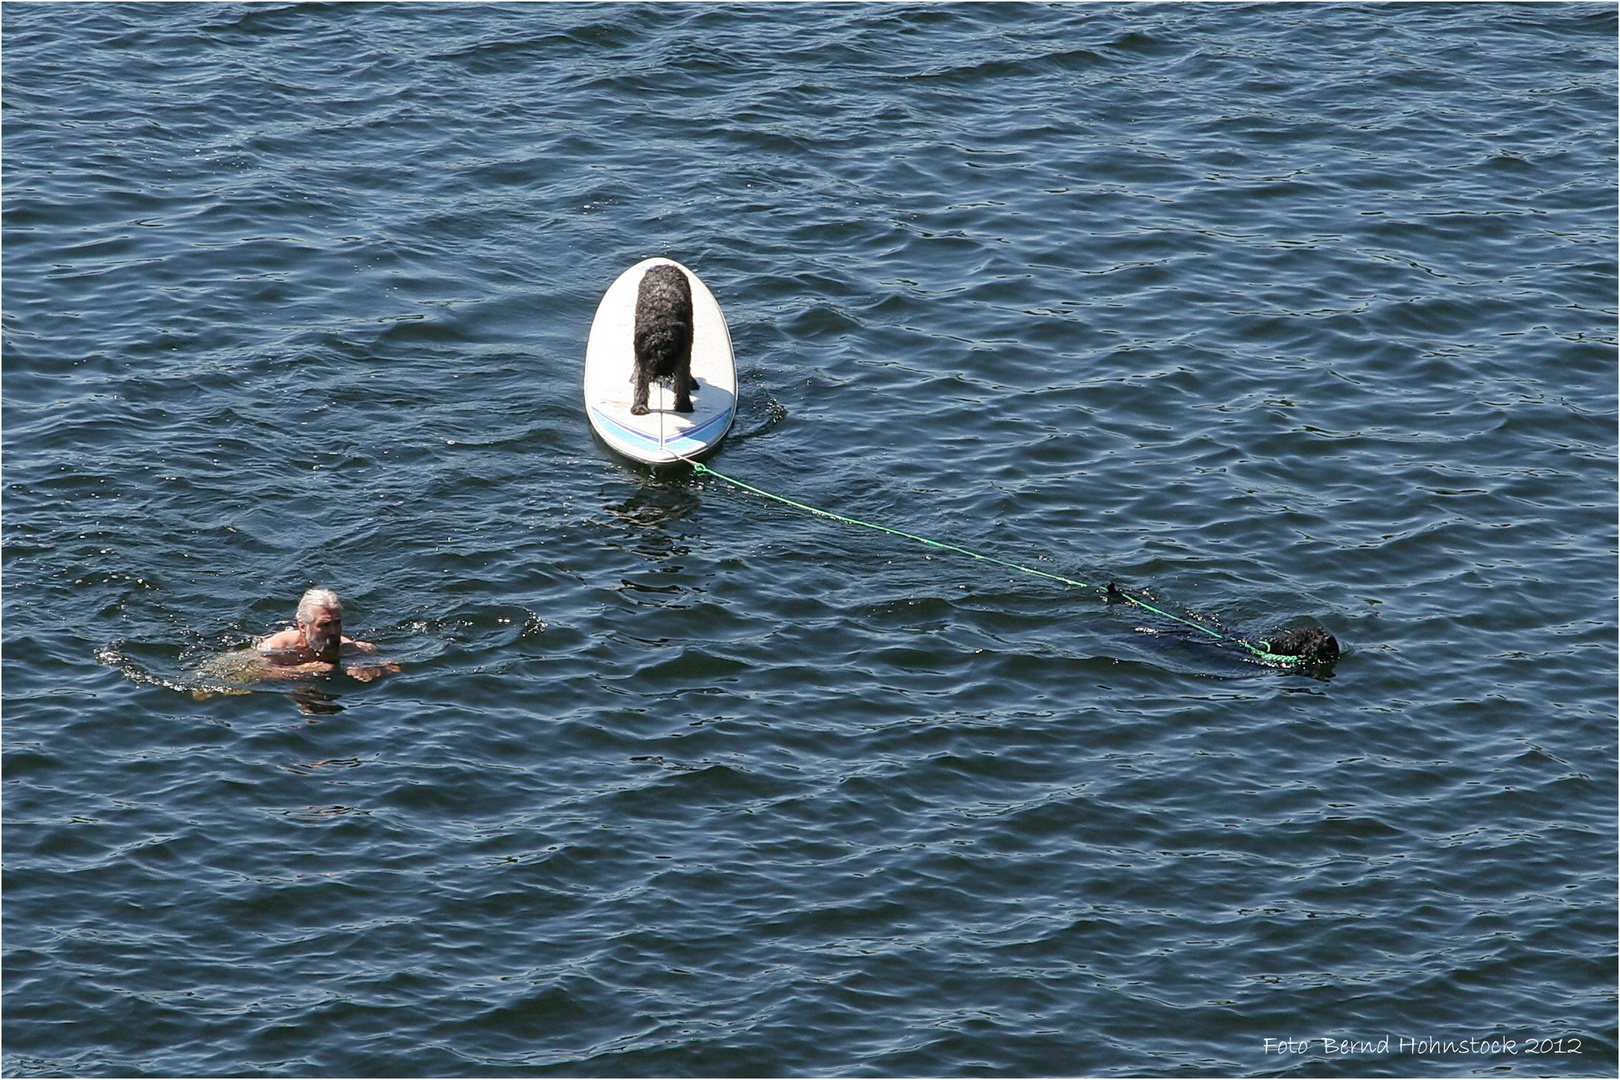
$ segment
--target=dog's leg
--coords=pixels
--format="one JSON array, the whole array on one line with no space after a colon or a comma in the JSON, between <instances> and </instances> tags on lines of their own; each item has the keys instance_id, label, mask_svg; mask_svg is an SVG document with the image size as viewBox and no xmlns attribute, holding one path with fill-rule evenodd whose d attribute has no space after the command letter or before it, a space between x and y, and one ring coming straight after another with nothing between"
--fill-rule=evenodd
<instances>
[{"instance_id":1,"label":"dog's leg","mask_svg":"<svg viewBox=\"0 0 1620 1080\"><path fill-rule=\"evenodd\" d=\"M691 391L697 388L697 381L691 374L692 332L689 318L676 344L675 357L671 382L675 393L675 412L695 412L690 395Z\"/></svg>"},{"instance_id":2,"label":"dog's leg","mask_svg":"<svg viewBox=\"0 0 1620 1080\"><path fill-rule=\"evenodd\" d=\"M630 411L634 415L646 415L649 411L649 380L643 365L637 363L633 376L633 400Z\"/></svg>"},{"instance_id":3,"label":"dog's leg","mask_svg":"<svg viewBox=\"0 0 1620 1080\"><path fill-rule=\"evenodd\" d=\"M675 387L675 400L674 407L675 411L689 413L695 410L690 394L692 389L696 389L696 380L685 374L678 372L673 380Z\"/></svg>"}]
</instances>

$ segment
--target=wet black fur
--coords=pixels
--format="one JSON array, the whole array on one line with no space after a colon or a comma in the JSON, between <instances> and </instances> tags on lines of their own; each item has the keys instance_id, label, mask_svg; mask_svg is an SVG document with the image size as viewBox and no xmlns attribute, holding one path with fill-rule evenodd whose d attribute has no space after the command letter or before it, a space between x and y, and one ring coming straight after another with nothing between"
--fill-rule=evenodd
<instances>
[{"instance_id":1,"label":"wet black fur","mask_svg":"<svg viewBox=\"0 0 1620 1080\"><path fill-rule=\"evenodd\" d=\"M675 411L694 412L690 392L699 386L690 373L693 333L693 311L690 285L684 272L674 265L660 264L649 269L640 282L636 307L634 337L635 362L632 378L634 393L631 412L637 415L648 414L649 385L655 379L670 378L675 394Z\"/></svg>"},{"instance_id":2,"label":"wet black fur","mask_svg":"<svg viewBox=\"0 0 1620 1080\"><path fill-rule=\"evenodd\" d=\"M1278 655L1295 656L1320 663L1329 663L1340 656L1340 647L1335 638L1319 627L1301 627L1275 632L1267 638L1268 651Z\"/></svg>"}]
</instances>

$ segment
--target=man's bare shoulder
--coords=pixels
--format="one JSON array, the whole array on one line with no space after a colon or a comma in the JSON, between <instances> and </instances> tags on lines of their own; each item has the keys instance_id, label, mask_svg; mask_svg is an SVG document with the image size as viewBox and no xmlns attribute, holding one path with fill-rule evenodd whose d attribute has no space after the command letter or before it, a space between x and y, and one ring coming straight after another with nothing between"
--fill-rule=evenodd
<instances>
[{"instance_id":1,"label":"man's bare shoulder","mask_svg":"<svg viewBox=\"0 0 1620 1080\"><path fill-rule=\"evenodd\" d=\"M302 632L295 628L290 628L274 634L260 642L257 647L260 652L271 652L301 649L304 645Z\"/></svg>"}]
</instances>

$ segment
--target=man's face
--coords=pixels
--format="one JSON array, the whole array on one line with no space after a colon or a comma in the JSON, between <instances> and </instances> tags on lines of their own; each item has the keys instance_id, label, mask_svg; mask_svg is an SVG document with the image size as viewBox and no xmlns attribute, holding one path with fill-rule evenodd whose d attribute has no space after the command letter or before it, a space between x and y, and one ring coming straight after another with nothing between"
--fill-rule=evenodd
<instances>
[{"instance_id":1,"label":"man's face","mask_svg":"<svg viewBox=\"0 0 1620 1080\"><path fill-rule=\"evenodd\" d=\"M339 647L342 636L342 615L328 608L317 606L311 609L309 622L300 624L308 648L318 655L336 651Z\"/></svg>"}]
</instances>

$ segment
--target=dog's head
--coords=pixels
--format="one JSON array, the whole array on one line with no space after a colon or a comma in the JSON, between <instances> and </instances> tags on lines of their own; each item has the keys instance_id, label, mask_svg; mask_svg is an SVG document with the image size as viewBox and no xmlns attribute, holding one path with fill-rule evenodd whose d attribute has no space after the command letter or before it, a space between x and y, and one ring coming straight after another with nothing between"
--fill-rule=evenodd
<instances>
[{"instance_id":1,"label":"dog's head","mask_svg":"<svg viewBox=\"0 0 1620 1080\"><path fill-rule=\"evenodd\" d=\"M1273 632L1265 641L1259 643L1266 651L1281 656L1299 657L1302 662L1321 664L1331 663L1340 656L1340 647L1333 635L1318 627L1300 627Z\"/></svg>"}]
</instances>

